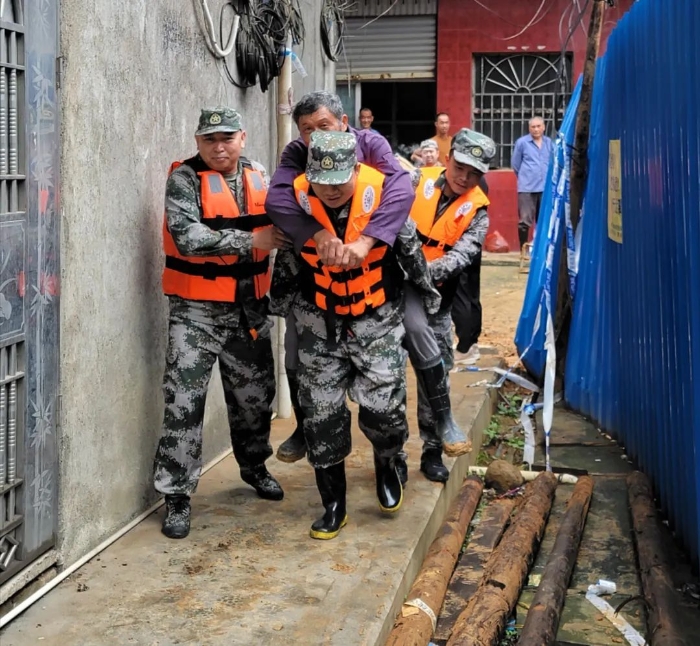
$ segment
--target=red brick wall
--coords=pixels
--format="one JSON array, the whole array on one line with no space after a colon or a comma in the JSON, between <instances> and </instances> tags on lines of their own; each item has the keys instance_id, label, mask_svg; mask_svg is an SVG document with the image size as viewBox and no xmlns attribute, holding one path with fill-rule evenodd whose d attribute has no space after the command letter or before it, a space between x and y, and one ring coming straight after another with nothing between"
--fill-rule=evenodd
<instances>
[{"instance_id":1,"label":"red brick wall","mask_svg":"<svg viewBox=\"0 0 700 646\"><path fill-rule=\"evenodd\" d=\"M508 21L503 20L480 6L473 0L439 0L437 22L438 35L437 48L437 110L449 112L454 130L471 125L473 55L485 53L560 53L562 44L559 37L559 22L565 8L571 5L573 0L547 0L544 8L551 7L543 19L516 38L504 40L522 30L516 25L527 25L540 3L536 0L481 0L486 5ZM512 250L517 250L517 201L515 179L511 170L489 172L491 230L497 229L507 238ZM580 25L572 36L567 49L573 53L573 67L574 81L582 73L585 56L586 36ZM618 0L616 8L606 8L602 45L603 51L609 35L616 22L635 0ZM583 26L588 29L590 8L583 17ZM568 34L568 19L562 29L564 34ZM580 0L580 7L584 6L586 0Z\"/></svg>"}]
</instances>

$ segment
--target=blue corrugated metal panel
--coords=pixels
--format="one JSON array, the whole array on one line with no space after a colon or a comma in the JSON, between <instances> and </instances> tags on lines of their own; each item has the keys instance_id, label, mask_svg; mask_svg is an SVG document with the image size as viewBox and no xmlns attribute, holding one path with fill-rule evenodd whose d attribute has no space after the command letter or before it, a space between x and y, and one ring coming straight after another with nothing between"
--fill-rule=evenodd
<instances>
[{"instance_id":1,"label":"blue corrugated metal panel","mask_svg":"<svg viewBox=\"0 0 700 646\"><path fill-rule=\"evenodd\" d=\"M694 378L694 366L700 365L700 90L700 60L696 45L697 28L700 24L700 4L695 0L639 0L613 31L596 82L589 153L590 171L586 194L578 288L567 363L566 400L575 408L592 417L622 441L633 458L651 478L666 514L696 562L700 554L700 382ZM607 237L608 141L621 139L623 243L618 245Z\"/></svg>"}]
</instances>

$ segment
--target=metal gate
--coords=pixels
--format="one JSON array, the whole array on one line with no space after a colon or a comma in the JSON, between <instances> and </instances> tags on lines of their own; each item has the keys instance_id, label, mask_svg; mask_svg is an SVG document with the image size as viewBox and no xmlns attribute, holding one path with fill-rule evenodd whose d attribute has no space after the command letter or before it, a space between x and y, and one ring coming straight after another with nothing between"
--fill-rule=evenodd
<instances>
[{"instance_id":1,"label":"metal gate","mask_svg":"<svg viewBox=\"0 0 700 646\"><path fill-rule=\"evenodd\" d=\"M475 66L473 105L474 123L475 129L492 137L498 145L497 157L493 162L493 167L509 167L515 142L519 137L528 133L528 122L531 117L542 116L552 135L559 126L571 93L571 56L566 54L563 60L559 54L497 54L493 55L476 55Z\"/></svg>"},{"instance_id":2,"label":"metal gate","mask_svg":"<svg viewBox=\"0 0 700 646\"><path fill-rule=\"evenodd\" d=\"M58 342L59 250L59 222L57 203L59 139L56 87L58 0L0 0L0 584L54 545L57 523L57 420L59 352Z\"/></svg>"}]
</instances>

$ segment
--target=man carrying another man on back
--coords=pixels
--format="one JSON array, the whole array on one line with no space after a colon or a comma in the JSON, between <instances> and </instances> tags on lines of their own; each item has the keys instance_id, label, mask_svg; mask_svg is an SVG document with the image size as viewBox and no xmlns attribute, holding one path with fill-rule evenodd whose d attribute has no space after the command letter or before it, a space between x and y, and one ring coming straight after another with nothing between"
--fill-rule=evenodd
<instances>
[{"instance_id":1,"label":"man carrying another man on back","mask_svg":"<svg viewBox=\"0 0 700 646\"><path fill-rule=\"evenodd\" d=\"M322 229L321 225L300 207L291 188L294 175L302 171L301 158L314 131L349 131L357 138L357 158L385 175L381 200L362 233L392 247L406 220L413 198L409 176L398 166L385 139L349 128L338 96L325 92L316 92L303 97L295 108L294 117L302 138L288 145L273 179L268 199L268 213L295 240L295 247L299 249ZM430 375L427 379L435 396L432 402L438 426L437 431L449 455L458 455L470 449L466 439L452 418L449 397L447 376L442 363L440 349L434 335L426 323L422 328L416 324L419 314L425 319L424 307L432 312L432 286L424 264L422 269L416 265L413 251L406 251L406 243L399 244L401 266L408 274L413 286L406 289L406 305L407 345L412 358L418 360L417 368L430 369ZM281 306L275 294L295 294L298 281L294 277L296 270L293 266L285 270L285 265L295 262L288 251L278 255L273 284L273 300L278 314L286 314L286 306ZM302 459L306 451L303 427L305 411L296 402L294 407L297 419L297 431L278 448L277 458L286 461ZM294 314L287 317L286 363L293 403L296 390L297 338ZM424 470L427 477L441 481L447 479L441 471L439 478ZM406 479L405 463L399 462L402 481ZM279 284L287 280L289 288ZM320 240L319 251L323 252Z\"/></svg>"}]
</instances>

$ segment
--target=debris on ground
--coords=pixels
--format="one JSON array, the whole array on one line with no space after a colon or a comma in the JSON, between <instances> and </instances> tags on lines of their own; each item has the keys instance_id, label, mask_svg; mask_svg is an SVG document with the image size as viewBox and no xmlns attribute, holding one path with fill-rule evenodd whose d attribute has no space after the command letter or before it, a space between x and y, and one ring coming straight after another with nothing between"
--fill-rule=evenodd
<instances>
[{"instance_id":1,"label":"debris on ground","mask_svg":"<svg viewBox=\"0 0 700 646\"><path fill-rule=\"evenodd\" d=\"M497 493L503 494L519 487L525 482L519 470L513 464L503 460L495 460L489 466L485 475L485 483L487 487L495 489Z\"/></svg>"}]
</instances>

